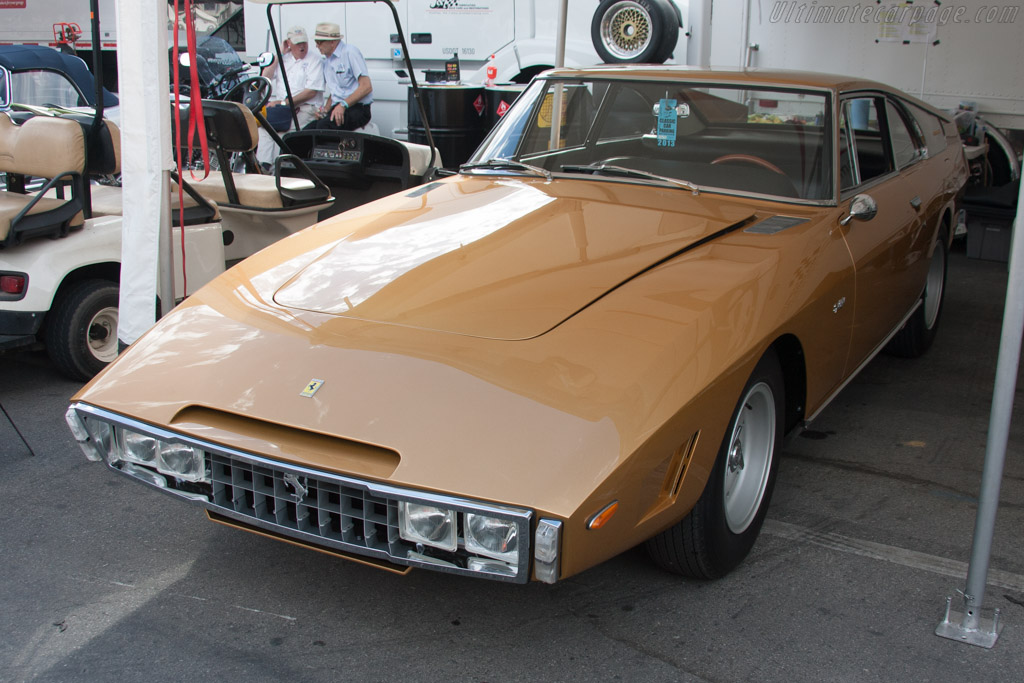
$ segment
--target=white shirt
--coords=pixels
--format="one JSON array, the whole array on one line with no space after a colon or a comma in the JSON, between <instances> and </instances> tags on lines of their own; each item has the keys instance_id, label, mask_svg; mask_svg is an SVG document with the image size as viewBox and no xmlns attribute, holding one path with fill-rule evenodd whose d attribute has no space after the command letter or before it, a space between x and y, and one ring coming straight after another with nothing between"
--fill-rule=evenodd
<instances>
[{"instance_id":1,"label":"white shirt","mask_svg":"<svg viewBox=\"0 0 1024 683\"><path fill-rule=\"evenodd\" d=\"M325 88L325 82L323 68L323 56L313 47L302 60L297 60L291 52L283 54L283 63L288 79L288 84L293 96L306 88L318 91L314 97L301 104L318 108L324 104L323 92ZM284 101L287 95L281 69L277 68L272 81L273 86L271 99Z\"/></svg>"}]
</instances>

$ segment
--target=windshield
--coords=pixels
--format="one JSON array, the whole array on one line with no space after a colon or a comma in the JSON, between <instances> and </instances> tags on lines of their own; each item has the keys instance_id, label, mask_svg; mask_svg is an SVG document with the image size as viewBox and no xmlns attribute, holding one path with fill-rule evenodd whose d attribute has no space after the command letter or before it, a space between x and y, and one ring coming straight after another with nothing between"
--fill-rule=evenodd
<instances>
[{"instance_id":1,"label":"windshield","mask_svg":"<svg viewBox=\"0 0 1024 683\"><path fill-rule=\"evenodd\" d=\"M680 80L564 79L540 79L531 84L469 162L465 172L516 172L510 164L486 163L495 159L514 161L548 172L595 178L613 177L640 182L666 182L693 189L764 195L788 199L820 201L833 199L829 95L820 91L715 85Z\"/></svg>"},{"instance_id":2,"label":"windshield","mask_svg":"<svg viewBox=\"0 0 1024 683\"><path fill-rule=\"evenodd\" d=\"M225 40L211 35L199 40L196 50L197 71L201 82L202 96L216 99L221 98L243 78L247 67L233 47ZM189 68L183 64L180 68L180 77L183 83L189 83ZM179 48L183 54L187 49Z\"/></svg>"}]
</instances>

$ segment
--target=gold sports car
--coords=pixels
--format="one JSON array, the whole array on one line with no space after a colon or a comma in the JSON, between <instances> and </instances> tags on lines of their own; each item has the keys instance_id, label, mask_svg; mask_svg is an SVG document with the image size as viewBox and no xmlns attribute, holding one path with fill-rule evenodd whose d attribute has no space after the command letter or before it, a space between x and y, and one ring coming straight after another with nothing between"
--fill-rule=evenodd
<instances>
[{"instance_id":1,"label":"gold sports car","mask_svg":"<svg viewBox=\"0 0 1024 683\"><path fill-rule=\"evenodd\" d=\"M704 579L721 576L741 562L756 539L768 507L784 435L806 424L881 349L914 356L929 348L940 320L949 239L967 169L955 127L943 113L888 86L852 78L793 72L695 70L684 67L613 66L548 71L532 83L461 171L326 220L247 259L186 300L75 396L66 417L88 458L205 509L215 521L403 572L415 567L512 582L556 582L645 541L654 560L669 570Z\"/></svg>"}]
</instances>

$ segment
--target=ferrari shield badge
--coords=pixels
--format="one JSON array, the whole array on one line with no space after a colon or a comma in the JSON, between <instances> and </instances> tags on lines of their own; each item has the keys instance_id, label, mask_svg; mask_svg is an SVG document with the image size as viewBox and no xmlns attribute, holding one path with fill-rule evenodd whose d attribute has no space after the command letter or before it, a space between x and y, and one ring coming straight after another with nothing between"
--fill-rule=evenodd
<instances>
[{"instance_id":1,"label":"ferrari shield badge","mask_svg":"<svg viewBox=\"0 0 1024 683\"><path fill-rule=\"evenodd\" d=\"M314 395L324 383L324 380L320 379L311 379L300 393L300 396L305 397L313 397Z\"/></svg>"}]
</instances>

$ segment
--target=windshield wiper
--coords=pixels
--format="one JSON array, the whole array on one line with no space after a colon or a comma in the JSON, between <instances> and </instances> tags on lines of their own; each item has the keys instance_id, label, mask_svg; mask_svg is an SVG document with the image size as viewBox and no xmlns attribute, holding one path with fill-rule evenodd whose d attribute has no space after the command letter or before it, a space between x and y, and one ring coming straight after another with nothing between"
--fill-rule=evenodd
<instances>
[{"instance_id":1,"label":"windshield wiper","mask_svg":"<svg viewBox=\"0 0 1024 683\"><path fill-rule=\"evenodd\" d=\"M700 191L700 186L685 180L667 177L645 171L621 166L604 164L592 164L588 165L563 165L560 170L571 173L577 172L639 178L659 181L679 186L691 190L694 195L698 195Z\"/></svg>"},{"instance_id":2,"label":"windshield wiper","mask_svg":"<svg viewBox=\"0 0 1024 683\"><path fill-rule=\"evenodd\" d=\"M509 169L526 171L534 175L542 176L549 180L552 178L551 172L543 168L521 162L508 159L490 159L484 162L464 164L459 167L460 172L468 170L481 169Z\"/></svg>"}]
</instances>

